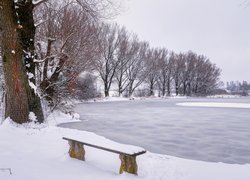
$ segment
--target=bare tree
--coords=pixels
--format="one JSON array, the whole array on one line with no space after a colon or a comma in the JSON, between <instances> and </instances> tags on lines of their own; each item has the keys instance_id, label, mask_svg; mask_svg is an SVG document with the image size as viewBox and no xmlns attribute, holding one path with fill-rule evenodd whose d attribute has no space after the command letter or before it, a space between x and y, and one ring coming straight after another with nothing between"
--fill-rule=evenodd
<instances>
[{"instance_id":1,"label":"bare tree","mask_svg":"<svg viewBox=\"0 0 250 180\"><path fill-rule=\"evenodd\" d=\"M199 56L198 67L200 68L197 68L197 73L194 90L195 90L195 94L200 95L205 95L209 93L212 90L217 87L219 80L220 73L220 69L216 67L216 65L211 63L209 59L208 59L204 56Z\"/></svg>"},{"instance_id":2,"label":"bare tree","mask_svg":"<svg viewBox=\"0 0 250 180\"><path fill-rule=\"evenodd\" d=\"M117 54L118 48L121 42L121 35L119 26L117 24L109 25L111 24L106 24L102 23L100 27L99 34L99 39L98 37L100 51L101 51L99 59L98 58L95 62L94 67L96 69L100 76L103 82L104 86L104 91L105 97L109 96L109 91L114 77L121 60L117 58Z\"/></svg>"},{"instance_id":3,"label":"bare tree","mask_svg":"<svg viewBox=\"0 0 250 180\"><path fill-rule=\"evenodd\" d=\"M180 54L176 54L174 59L173 74L174 83L175 87L175 91L176 95L179 95L180 89L183 82L185 66L185 55L182 53L178 53Z\"/></svg>"},{"instance_id":4,"label":"bare tree","mask_svg":"<svg viewBox=\"0 0 250 180\"><path fill-rule=\"evenodd\" d=\"M145 62L146 54L149 48L149 46L147 42L140 42L135 40L134 42L135 44L133 45L138 47L136 47L137 51L134 54L130 61L128 66L129 66L126 72L128 79L128 85L127 83L128 89L128 96L132 96L132 95L136 88L137 88L144 82L146 77L148 73L146 70L145 66Z\"/></svg>"},{"instance_id":5,"label":"bare tree","mask_svg":"<svg viewBox=\"0 0 250 180\"><path fill-rule=\"evenodd\" d=\"M127 69L128 66L127 65L130 59L130 49L131 51L130 34L126 31L125 27L123 27L120 32L120 42L118 46L117 53L117 58L119 62L118 67L115 73L115 77L117 82L118 88L118 92L119 96L121 96L126 87L127 77L126 79L125 73Z\"/></svg>"},{"instance_id":6,"label":"bare tree","mask_svg":"<svg viewBox=\"0 0 250 180\"><path fill-rule=\"evenodd\" d=\"M161 54L161 51L157 49L152 48L150 49L149 49L146 55L145 62L145 66L146 70L148 73L145 79L145 83L148 84L149 88L149 96L155 95L154 94L154 88L157 82L159 75L159 66L158 62L160 58Z\"/></svg>"},{"instance_id":7,"label":"bare tree","mask_svg":"<svg viewBox=\"0 0 250 180\"><path fill-rule=\"evenodd\" d=\"M126 90L129 84L128 82L129 78L127 75L127 72L131 65L132 65L131 61L133 61L133 59L138 52L139 48L137 41L137 37L135 35L131 35L124 29L121 37L122 39L118 49L117 55L120 63L119 63L117 71L116 71L115 75L117 82L118 88L118 92L119 96Z\"/></svg>"},{"instance_id":8,"label":"bare tree","mask_svg":"<svg viewBox=\"0 0 250 180\"><path fill-rule=\"evenodd\" d=\"M94 15L92 13L90 18L88 13L82 11L82 7L77 4L67 2L63 3L54 2L45 4L40 10L39 16L37 16L37 21L39 18L48 19L38 27L37 40L39 58L40 65L39 67L40 71L41 87L46 98L52 107L56 105L64 98L69 97L75 93L77 81L79 74L87 69L89 69L99 51L97 43L97 28L92 19Z\"/></svg>"},{"instance_id":9,"label":"bare tree","mask_svg":"<svg viewBox=\"0 0 250 180\"><path fill-rule=\"evenodd\" d=\"M185 54L185 68L184 72L183 83L182 90L183 90L182 94L190 96L192 92L191 91L191 85L194 79L195 75L195 67L197 59L197 54L194 53L190 51L189 52Z\"/></svg>"},{"instance_id":10,"label":"bare tree","mask_svg":"<svg viewBox=\"0 0 250 180\"><path fill-rule=\"evenodd\" d=\"M160 92L161 90L161 95L164 96L166 95L166 91L168 96L170 96L171 91L171 86L173 65L172 61L173 63L174 54L168 51L167 49L163 48L161 49L160 50L160 56L158 61L159 73L158 79L157 82Z\"/></svg>"}]
</instances>

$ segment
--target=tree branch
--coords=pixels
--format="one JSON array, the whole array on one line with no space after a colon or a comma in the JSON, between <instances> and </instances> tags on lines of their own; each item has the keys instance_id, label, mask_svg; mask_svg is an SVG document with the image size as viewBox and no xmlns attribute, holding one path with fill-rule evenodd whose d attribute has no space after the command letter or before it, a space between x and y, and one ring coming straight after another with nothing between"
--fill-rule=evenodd
<instances>
[{"instance_id":1,"label":"tree branch","mask_svg":"<svg viewBox=\"0 0 250 180\"><path fill-rule=\"evenodd\" d=\"M35 7L36 7L45 2L49 0L33 0L32 2L34 6Z\"/></svg>"}]
</instances>

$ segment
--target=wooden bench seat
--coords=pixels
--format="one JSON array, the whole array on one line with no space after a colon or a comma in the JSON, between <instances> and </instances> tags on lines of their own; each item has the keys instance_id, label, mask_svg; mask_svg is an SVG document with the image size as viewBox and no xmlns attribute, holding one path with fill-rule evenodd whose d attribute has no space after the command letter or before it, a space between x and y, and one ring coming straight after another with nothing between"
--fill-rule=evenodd
<instances>
[{"instance_id":1,"label":"wooden bench seat","mask_svg":"<svg viewBox=\"0 0 250 180\"><path fill-rule=\"evenodd\" d=\"M112 149L107 147L101 146L95 144L91 144L88 142L82 142L82 141L71 138L69 138L63 137L64 140L67 140L70 146L69 152L69 156L72 158L74 158L85 161L85 152L84 145L94 148L100 149L106 151L118 154L121 161L120 171L119 172L120 174L124 172L124 171L129 173L137 175L137 171L138 167L136 161L136 157L139 155L146 153L147 152L143 149L139 148L132 148L134 149L130 150L129 149L130 146L126 146L128 147L127 150L118 150L118 148L117 147ZM124 147L127 145L123 145Z\"/></svg>"}]
</instances>

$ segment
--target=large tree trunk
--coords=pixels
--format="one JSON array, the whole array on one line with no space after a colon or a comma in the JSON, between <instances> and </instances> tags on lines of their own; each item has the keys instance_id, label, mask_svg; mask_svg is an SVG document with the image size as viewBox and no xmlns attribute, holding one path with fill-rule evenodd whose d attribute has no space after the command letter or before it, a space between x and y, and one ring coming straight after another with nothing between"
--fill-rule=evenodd
<instances>
[{"instance_id":1,"label":"large tree trunk","mask_svg":"<svg viewBox=\"0 0 250 180\"><path fill-rule=\"evenodd\" d=\"M24 1L19 1L19 7L17 10L19 17L19 22L21 23L22 27L21 31L20 31L22 47L24 51L24 58L25 64L27 71L33 75L34 76L30 78L30 82L37 86L36 81L35 76L36 78L36 71L35 73L36 66L34 62L35 54L34 39L35 41L35 28L33 14L34 4L33 6L32 0L22 0ZM38 122L43 122L44 118L41 103L40 98L36 92L35 93L34 89L30 89L29 100L29 108L30 112L32 112L36 114Z\"/></svg>"},{"instance_id":2,"label":"large tree trunk","mask_svg":"<svg viewBox=\"0 0 250 180\"><path fill-rule=\"evenodd\" d=\"M2 55L4 72L6 88L5 115L6 118L9 117L14 121L18 123L24 123L29 121L29 113L31 112L35 113L39 122L43 122L44 120L40 99L35 92L36 91L30 87L26 69L35 76L35 68L33 60L34 56L34 37L35 33L33 19L29 20L34 16L26 13L32 13L33 7L31 0L23 3L19 1L19 3L25 5L29 5L29 11L24 7L25 11L15 9L14 1L8 0L0 0L1 12L0 11L1 20L0 18L2 33ZM30 79L30 83L35 84L35 79ZM29 64L28 69L25 68L25 64ZM29 23L33 23L33 28L31 24ZM21 15L18 18L17 15ZM25 19L24 16L28 16ZM27 22L25 21L30 20Z\"/></svg>"}]
</instances>

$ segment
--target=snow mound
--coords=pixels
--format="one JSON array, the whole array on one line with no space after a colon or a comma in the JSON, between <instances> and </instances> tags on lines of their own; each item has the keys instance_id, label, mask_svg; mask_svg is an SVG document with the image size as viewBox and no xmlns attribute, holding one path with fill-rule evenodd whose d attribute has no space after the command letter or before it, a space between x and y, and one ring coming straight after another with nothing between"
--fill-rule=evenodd
<instances>
[{"instance_id":1,"label":"snow mound","mask_svg":"<svg viewBox=\"0 0 250 180\"><path fill-rule=\"evenodd\" d=\"M54 112L50 114L47 118L47 121L48 125L52 126L56 126L56 125L64 123L79 122L80 120L80 115L77 113L73 112L70 114L71 113L65 114L59 111L54 111Z\"/></svg>"}]
</instances>

